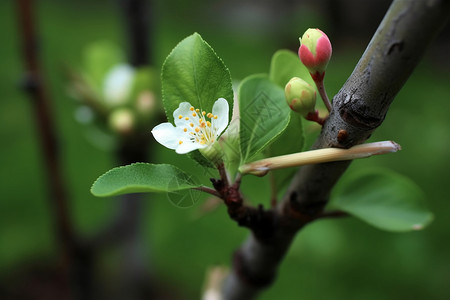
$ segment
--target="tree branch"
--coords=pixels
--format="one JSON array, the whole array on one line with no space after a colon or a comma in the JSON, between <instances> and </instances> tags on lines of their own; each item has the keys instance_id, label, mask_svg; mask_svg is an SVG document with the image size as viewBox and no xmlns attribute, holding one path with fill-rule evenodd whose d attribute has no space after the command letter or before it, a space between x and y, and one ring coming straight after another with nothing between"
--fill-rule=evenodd
<instances>
[{"instance_id":1,"label":"tree branch","mask_svg":"<svg viewBox=\"0 0 450 300\"><path fill-rule=\"evenodd\" d=\"M321 134L313 147L315 149L330 147L347 148L365 141L382 122L395 96L412 72L431 41L437 34L445 23L450 13L450 2L443 0L430 1L396 0L391 6L352 74L334 99L333 106L330 116L325 123ZM260 291L270 285L275 278L278 267L289 247L293 238L304 225L320 217L323 209L327 203L331 189L352 161L344 161L306 166L301 168L293 179L283 200L278 205L274 219L272 236L261 239L253 233L236 253L232 272L224 285L224 300L254 299Z\"/></svg>"},{"instance_id":2,"label":"tree branch","mask_svg":"<svg viewBox=\"0 0 450 300\"><path fill-rule=\"evenodd\" d=\"M40 64L38 38L36 31L36 22L33 11L33 0L21 0L17 2L18 18L23 49L23 53L26 71L23 88L29 95L32 104L36 122L45 165L46 181L50 193L49 198L54 219L53 223L58 241L66 264L69 270L72 262L73 247L75 242L75 239L72 220L68 208L68 198L63 175L60 159L57 134L53 123L50 100L43 77L43 72Z\"/></svg>"},{"instance_id":3,"label":"tree branch","mask_svg":"<svg viewBox=\"0 0 450 300\"><path fill-rule=\"evenodd\" d=\"M127 32L126 33L128 40L129 52L129 62L136 67L145 66L151 63L152 56L150 44L151 38L148 34L152 34L151 27L152 18L149 17L151 12L152 1L144 0L121 0L121 6L123 9L123 13Z\"/></svg>"}]
</instances>

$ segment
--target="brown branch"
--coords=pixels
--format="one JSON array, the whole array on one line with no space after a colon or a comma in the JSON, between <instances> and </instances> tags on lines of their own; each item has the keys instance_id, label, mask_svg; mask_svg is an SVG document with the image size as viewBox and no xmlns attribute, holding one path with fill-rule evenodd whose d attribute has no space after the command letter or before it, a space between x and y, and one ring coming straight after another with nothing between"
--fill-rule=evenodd
<instances>
[{"instance_id":1,"label":"brown branch","mask_svg":"<svg viewBox=\"0 0 450 300\"><path fill-rule=\"evenodd\" d=\"M50 99L46 86L42 69L40 64L38 51L39 49L36 21L33 11L33 0L16 0L17 8L17 14L20 31L24 59L26 72L24 80L24 89L29 95L33 108L45 165L46 181L50 193L49 198L50 202L50 206L53 211L53 225L65 260L70 268L73 247L75 240L72 221L68 208L68 198L61 165L58 144L58 137L53 122Z\"/></svg>"},{"instance_id":2,"label":"brown branch","mask_svg":"<svg viewBox=\"0 0 450 300\"><path fill-rule=\"evenodd\" d=\"M365 141L378 126L382 123L392 101L411 73L430 43L445 23L450 12L450 2L443 0L430 1L396 0L391 6L351 76L334 98L332 111L324 126L321 134L313 148L317 149L331 147L347 148ZM304 225L320 216L327 202L332 188L351 162L345 161L305 166L301 168L293 179L283 200L278 206L274 219L275 228L270 238L260 239L253 232L237 252L238 258L234 260L233 271L226 281L223 290L225 300L253 299L275 279L278 267L296 234ZM344 137L339 132L346 132Z\"/></svg>"},{"instance_id":3,"label":"brown branch","mask_svg":"<svg viewBox=\"0 0 450 300\"><path fill-rule=\"evenodd\" d=\"M211 178L211 181L214 187L216 193L224 202L228 209L228 213L231 219L235 221L240 226L249 228L256 235L263 240L267 236L272 235L274 215L273 210L264 210L262 205L255 207L245 204L241 193L240 192L240 187L241 177L239 176L234 184L230 185L228 181L227 175L223 164L218 166L218 168L221 179L217 179Z\"/></svg>"},{"instance_id":4,"label":"brown branch","mask_svg":"<svg viewBox=\"0 0 450 300\"><path fill-rule=\"evenodd\" d=\"M221 196L217 191L211 188L205 186L201 186L193 189L201 191L207 193L208 193L216 197L220 198Z\"/></svg>"}]
</instances>

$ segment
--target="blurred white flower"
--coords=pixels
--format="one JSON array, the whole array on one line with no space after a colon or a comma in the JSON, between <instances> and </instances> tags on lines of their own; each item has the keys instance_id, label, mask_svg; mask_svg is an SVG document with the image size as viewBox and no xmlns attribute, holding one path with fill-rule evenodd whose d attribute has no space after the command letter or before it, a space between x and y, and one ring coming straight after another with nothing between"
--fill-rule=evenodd
<instances>
[{"instance_id":1,"label":"blurred white flower","mask_svg":"<svg viewBox=\"0 0 450 300\"><path fill-rule=\"evenodd\" d=\"M129 65L125 64L121 64L112 68L106 76L104 82L103 87L103 91L104 97L106 102L112 105L117 105L126 102L129 95L131 91L135 72L133 68Z\"/></svg>"}]
</instances>

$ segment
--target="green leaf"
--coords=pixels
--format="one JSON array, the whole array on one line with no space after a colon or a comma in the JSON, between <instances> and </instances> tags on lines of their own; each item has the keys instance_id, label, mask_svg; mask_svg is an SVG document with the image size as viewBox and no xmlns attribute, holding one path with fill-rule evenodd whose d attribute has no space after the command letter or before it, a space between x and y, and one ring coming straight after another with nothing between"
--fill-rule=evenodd
<instances>
[{"instance_id":1,"label":"green leaf","mask_svg":"<svg viewBox=\"0 0 450 300\"><path fill-rule=\"evenodd\" d=\"M253 75L246 78L241 83L239 91L240 125L240 142L242 163L246 162L256 154L263 150L269 143L286 129L290 119L290 110L285 101L284 90L279 86L270 81L268 76L259 74L261 75Z\"/></svg>"},{"instance_id":2,"label":"green leaf","mask_svg":"<svg viewBox=\"0 0 450 300\"><path fill-rule=\"evenodd\" d=\"M172 165L164 164L135 163L130 165L114 168L102 175L96 180L91 188L91 193L96 196L101 197L105 197L117 195L133 193L156 192L171 192L195 188L200 186L193 181L192 177L176 167Z\"/></svg>"},{"instance_id":3,"label":"green leaf","mask_svg":"<svg viewBox=\"0 0 450 300\"><path fill-rule=\"evenodd\" d=\"M307 69L301 62L297 54L291 51L287 50L278 50L272 57L270 68L270 80L283 88L292 77L299 77L306 81L313 86L315 86L314 82L311 77Z\"/></svg>"},{"instance_id":4,"label":"green leaf","mask_svg":"<svg viewBox=\"0 0 450 300\"><path fill-rule=\"evenodd\" d=\"M241 162L241 158L239 128L240 122L239 118L234 118L230 123L226 131L221 137L219 141L223 154L223 160L231 181L234 181L234 176L238 173L238 169Z\"/></svg>"},{"instance_id":5,"label":"green leaf","mask_svg":"<svg viewBox=\"0 0 450 300\"><path fill-rule=\"evenodd\" d=\"M433 217L432 213L426 208L424 194L418 186L406 177L391 171L376 169L377 170L359 172L336 189L331 205L336 208L351 214L372 225L380 229L391 231L409 231L422 229L432 221Z\"/></svg>"},{"instance_id":6,"label":"green leaf","mask_svg":"<svg viewBox=\"0 0 450 300\"><path fill-rule=\"evenodd\" d=\"M227 68L223 62L216 54L209 44L207 44L197 32L180 42L172 51L166 59L162 69L162 88L163 102L168 120L173 122L173 113L178 107L181 102L188 102L196 108L209 112L211 112L214 102L219 98L225 98L229 104L229 120L231 117L233 102L233 94L230 74Z\"/></svg>"},{"instance_id":7,"label":"green leaf","mask_svg":"<svg viewBox=\"0 0 450 300\"><path fill-rule=\"evenodd\" d=\"M294 153L300 152L303 150L304 142L304 138L302 117L291 110L290 115L290 121L287 127L282 134L277 137L275 141L270 144L265 151L266 152L266 156L271 157ZM270 175L277 193L286 185L291 178L292 174L296 172L296 168L288 168L286 169L274 170L268 175Z\"/></svg>"}]
</instances>

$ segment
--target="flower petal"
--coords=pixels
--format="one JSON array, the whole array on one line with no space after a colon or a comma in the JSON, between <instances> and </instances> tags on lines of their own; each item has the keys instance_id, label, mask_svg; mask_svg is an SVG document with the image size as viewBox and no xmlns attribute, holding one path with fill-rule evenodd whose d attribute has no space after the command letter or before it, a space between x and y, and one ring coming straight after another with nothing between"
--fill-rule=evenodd
<instances>
[{"instance_id":1,"label":"flower petal","mask_svg":"<svg viewBox=\"0 0 450 300\"><path fill-rule=\"evenodd\" d=\"M226 99L222 98L220 98L213 104L212 114L218 116L218 118L212 120L212 124L216 129L216 135L219 136L227 126L229 121L229 105Z\"/></svg>"},{"instance_id":2,"label":"flower petal","mask_svg":"<svg viewBox=\"0 0 450 300\"><path fill-rule=\"evenodd\" d=\"M177 127L180 126L187 126L190 122L189 120L185 120L186 117L190 117L191 115L190 107L191 109L192 105L188 102L184 102L180 103L178 108L174 111L173 115L174 119L174 122ZM179 116L183 116L182 117L180 120Z\"/></svg>"},{"instance_id":3,"label":"flower petal","mask_svg":"<svg viewBox=\"0 0 450 300\"><path fill-rule=\"evenodd\" d=\"M179 141L184 139L184 138L181 131L170 123L166 122L155 126L151 132L157 142L170 149L176 149L179 145Z\"/></svg>"},{"instance_id":4,"label":"flower petal","mask_svg":"<svg viewBox=\"0 0 450 300\"><path fill-rule=\"evenodd\" d=\"M202 144L194 142L188 141L186 141L181 144L178 144L178 146L176 149L176 153L181 154L185 154L192 151L202 148L206 147L207 145Z\"/></svg>"}]
</instances>

